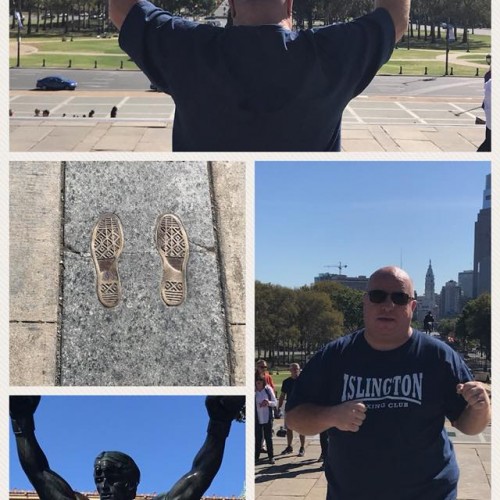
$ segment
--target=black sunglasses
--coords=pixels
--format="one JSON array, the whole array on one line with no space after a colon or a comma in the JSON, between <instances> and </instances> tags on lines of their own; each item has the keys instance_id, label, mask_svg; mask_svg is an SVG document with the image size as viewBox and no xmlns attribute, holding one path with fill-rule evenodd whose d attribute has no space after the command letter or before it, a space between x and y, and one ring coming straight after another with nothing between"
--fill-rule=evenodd
<instances>
[{"instance_id":1,"label":"black sunglasses","mask_svg":"<svg viewBox=\"0 0 500 500\"><path fill-rule=\"evenodd\" d=\"M403 292L394 292L390 293L383 290L372 290L367 292L369 297L369 300L373 303L379 304L385 302L385 301L389 295L392 302L397 305L403 306L408 304L414 298Z\"/></svg>"}]
</instances>

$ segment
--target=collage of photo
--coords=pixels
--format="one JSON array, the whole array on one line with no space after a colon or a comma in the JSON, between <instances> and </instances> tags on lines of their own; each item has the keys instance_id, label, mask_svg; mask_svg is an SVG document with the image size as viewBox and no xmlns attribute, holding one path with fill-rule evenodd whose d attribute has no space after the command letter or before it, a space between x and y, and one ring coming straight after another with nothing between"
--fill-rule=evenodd
<instances>
[{"instance_id":1,"label":"collage of photo","mask_svg":"<svg viewBox=\"0 0 500 500\"><path fill-rule=\"evenodd\" d=\"M492 136L493 13L491 0L427 3L416 0L80 0L8 0L4 33L9 39L8 87L0 99L9 109L9 132L0 143L4 158L0 184L3 230L0 241L5 369L0 392L4 397L6 431L1 435L4 498L16 500L495 500L497 488L492 388L495 352L492 336L492 293L498 268L494 248L497 187Z\"/></svg>"}]
</instances>

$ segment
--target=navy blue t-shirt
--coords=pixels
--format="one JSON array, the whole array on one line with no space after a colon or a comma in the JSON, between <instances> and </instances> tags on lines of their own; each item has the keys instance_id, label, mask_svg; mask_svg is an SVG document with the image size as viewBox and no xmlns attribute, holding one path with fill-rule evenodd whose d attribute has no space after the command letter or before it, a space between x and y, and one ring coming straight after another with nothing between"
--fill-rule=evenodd
<instances>
[{"instance_id":1,"label":"navy blue t-shirt","mask_svg":"<svg viewBox=\"0 0 500 500\"><path fill-rule=\"evenodd\" d=\"M458 418L468 403L456 392L456 384L472 380L472 374L458 354L442 342L415 330L409 340L397 349L386 351L375 350L367 343L362 330L332 342L313 357L303 370L286 405L287 411L303 403L311 403L323 406L335 405L352 400L362 401L367 407L366 417L358 432L346 432L333 428L329 430L329 446L326 474L329 485L327 500L455 500L459 473L452 445L444 428L445 416L452 422Z\"/></svg>"},{"instance_id":2,"label":"navy blue t-shirt","mask_svg":"<svg viewBox=\"0 0 500 500\"><path fill-rule=\"evenodd\" d=\"M129 12L120 31L119 44L158 88L172 96L176 106L173 133L173 151L340 151L341 114L349 101L363 91L392 53L395 39L394 25L389 13L382 8L351 22L309 30L291 31L278 25L217 27L199 24L175 17L146 1L139 1Z\"/></svg>"},{"instance_id":3,"label":"navy blue t-shirt","mask_svg":"<svg viewBox=\"0 0 500 500\"><path fill-rule=\"evenodd\" d=\"M285 379L282 381L281 393L286 395L287 399L289 399L295 385L295 383L297 379L291 378L293 377L289 377Z\"/></svg>"}]
</instances>

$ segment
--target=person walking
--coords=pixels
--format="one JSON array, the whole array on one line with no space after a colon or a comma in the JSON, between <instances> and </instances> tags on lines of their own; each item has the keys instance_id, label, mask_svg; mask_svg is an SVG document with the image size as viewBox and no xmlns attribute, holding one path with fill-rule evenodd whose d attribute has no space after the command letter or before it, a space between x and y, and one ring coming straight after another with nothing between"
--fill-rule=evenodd
<instances>
[{"instance_id":1,"label":"person walking","mask_svg":"<svg viewBox=\"0 0 500 500\"><path fill-rule=\"evenodd\" d=\"M278 410L282 408L284 402L292 392L296 380L300 374L300 365L297 363L291 363L289 368L291 376L285 379L282 384L278 405ZM293 453L293 449L292 445L293 439L293 430L286 428L287 440L287 447L282 452L282 454L288 454ZM299 435L300 445L298 456L303 457L305 453L305 435Z\"/></svg>"}]
</instances>

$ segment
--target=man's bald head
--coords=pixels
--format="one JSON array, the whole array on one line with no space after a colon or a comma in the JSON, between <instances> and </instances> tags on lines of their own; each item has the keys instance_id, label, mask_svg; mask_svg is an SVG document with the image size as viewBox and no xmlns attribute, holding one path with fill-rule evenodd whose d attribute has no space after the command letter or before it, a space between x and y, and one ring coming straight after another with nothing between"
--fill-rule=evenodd
<instances>
[{"instance_id":1,"label":"man's bald head","mask_svg":"<svg viewBox=\"0 0 500 500\"><path fill-rule=\"evenodd\" d=\"M379 269L370 276L366 293L363 299L363 314L365 326L364 337L373 348L380 350L390 350L398 347L407 341L412 335L411 323L416 304L414 297L414 289L412 281L407 272L396 266L387 266Z\"/></svg>"},{"instance_id":2,"label":"man's bald head","mask_svg":"<svg viewBox=\"0 0 500 500\"><path fill-rule=\"evenodd\" d=\"M374 281L381 277L385 277L389 276L393 277L398 281L405 285L406 291L409 295L413 297L414 293L414 289L413 282L411 278L407 272L400 268L396 266L385 266L375 271L370 277L368 282L367 289L370 290Z\"/></svg>"},{"instance_id":3,"label":"man's bald head","mask_svg":"<svg viewBox=\"0 0 500 500\"><path fill-rule=\"evenodd\" d=\"M292 8L293 0L229 0L230 7L234 25L240 25L255 26L275 24L280 25L288 29L292 29Z\"/></svg>"}]
</instances>

